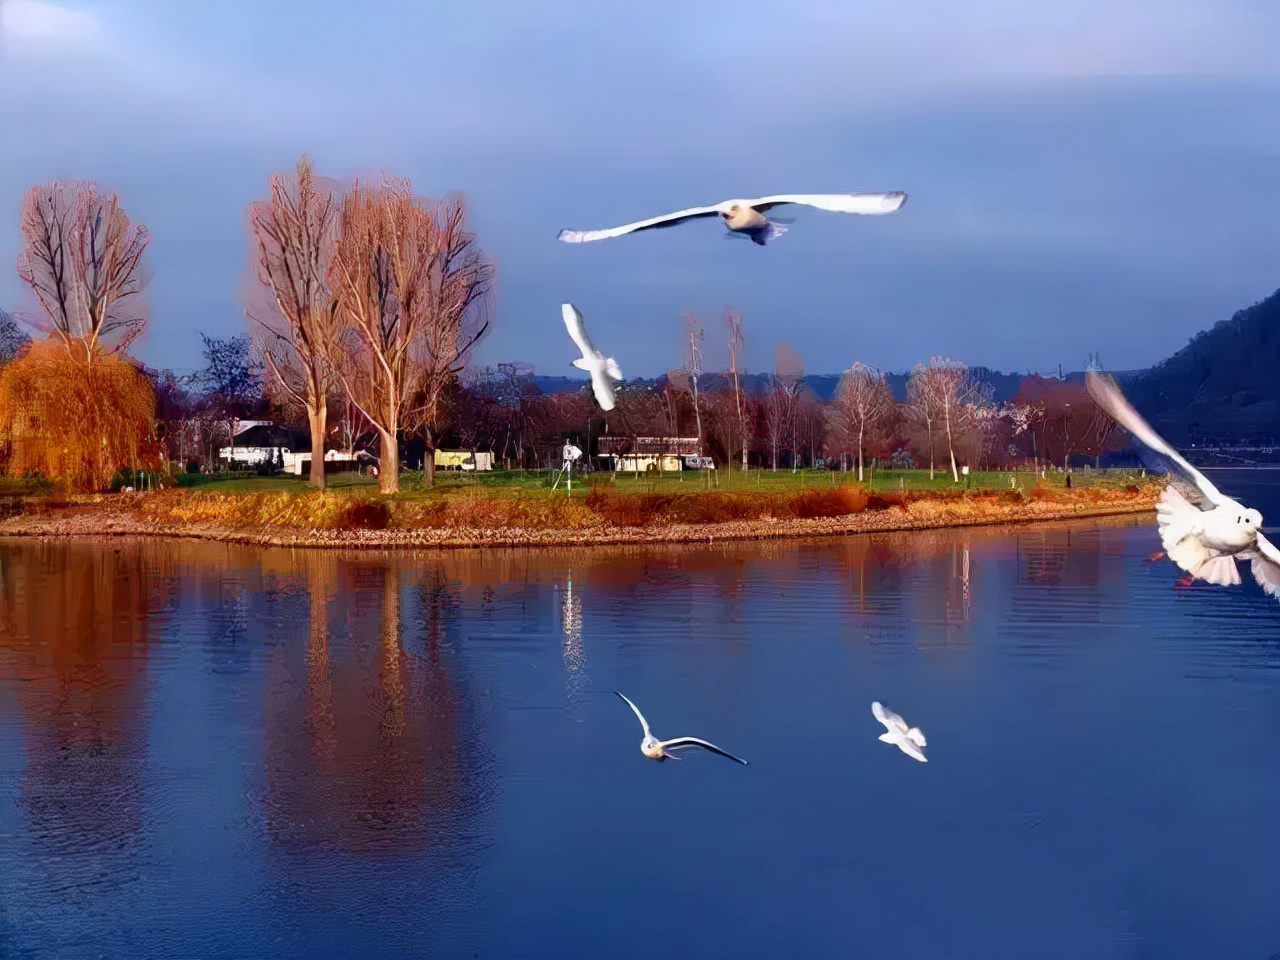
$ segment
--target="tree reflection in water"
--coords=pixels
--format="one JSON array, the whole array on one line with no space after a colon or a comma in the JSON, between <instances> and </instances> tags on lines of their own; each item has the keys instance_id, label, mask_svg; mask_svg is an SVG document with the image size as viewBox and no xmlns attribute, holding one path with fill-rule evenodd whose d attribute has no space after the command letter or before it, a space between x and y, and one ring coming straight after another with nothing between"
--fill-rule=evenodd
<instances>
[{"instance_id":1,"label":"tree reflection in water","mask_svg":"<svg viewBox=\"0 0 1280 960\"><path fill-rule=\"evenodd\" d=\"M147 749L146 691L148 660L159 622L173 606L176 589L172 549L147 549L136 543L119 544L42 542L24 546L22 553L0 550L0 683L20 714L26 760L19 799L34 843L45 852L73 859L62 865L60 888L69 893L100 882L117 883L126 878L111 875L124 850L139 844L144 812L141 778Z\"/></svg>"},{"instance_id":2,"label":"tree reflection in water","mask_svg":"<svg viewBox=\"0 0 1280 960\"><path fill-rule=\"evenodd\" d=\"M348 560L320 551L304 553L300 571L307 585L309 612L306 644L280 643L270 665L265 714L265 813L271 839L286 847L322 847L363 854L405 854L435 846L467 817L466 780L459 744L461 696L440 655L444 614L457 600L443 580L427 576L411 591L412 569L395 560ZM424 655L409 654L415 617L405 615L408 599L421 601Z\"/></svg>"}]
</instances>

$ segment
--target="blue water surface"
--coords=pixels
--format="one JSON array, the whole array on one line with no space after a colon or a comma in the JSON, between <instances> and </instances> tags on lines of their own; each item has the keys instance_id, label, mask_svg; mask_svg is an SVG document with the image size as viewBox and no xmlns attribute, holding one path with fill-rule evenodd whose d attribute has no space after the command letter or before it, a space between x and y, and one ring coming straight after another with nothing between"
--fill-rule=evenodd
<instances>
[{"instance_id":1,"label":"blue water surface","mask_svg":"<svg viewBox=\"0 0 1280 960\"><path fill-rule=\"evenodd\" d=\"M1181 586L1170 562L1146 562L1158 545L1150 515L1099 521L717 546L377 553L267 550L191 541L0 541L0 957L43 957L1016 958L1265 958L1280 949L1280 607L1255 587ZM639 754L640 726L614 689L636 700L659 736L700 735L750 760L745 767L699 751L660 765ZM883 742L868 706L877 698L927 732L929 762L921 765ZM1218 485L1280 520L1280 471L1214 471Z\"/></svg>"}]
</instances>

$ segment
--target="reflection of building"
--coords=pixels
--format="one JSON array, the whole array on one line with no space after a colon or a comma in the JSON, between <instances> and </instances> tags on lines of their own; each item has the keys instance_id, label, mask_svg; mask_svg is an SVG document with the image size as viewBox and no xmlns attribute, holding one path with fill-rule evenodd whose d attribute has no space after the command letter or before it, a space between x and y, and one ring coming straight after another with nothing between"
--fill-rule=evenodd
<instances>
[{"instance_id":1,"label":"reflection of building","mask_svg":"<svg viewBox=\"0 0 1280 960\"><path fill-rule=\"evenodd\" d=\"M167 598L171 584L153 575L155 553L148 564L138 543L125 543L115 549L91 544L34 543L0 547L0 685L22 712L26 759L20 802L29 821L31 838L62 855L92 860L116 855L122 846L138 842L142 824L142 775L147 739L145 708L147 653L155 615Z\"/></svg>"},{"instance_id":2,"label":"reflection of building","mask_svg":"<svg viewBox=\"0 0 1280 960\"><path fill-rule=\"evenodd\" d=\"M329 557L308 561L309 616L308 643L280 644L270 666L265 714L267 823L272 840L286 846L337 848L348 852L406 854L433 846L446 836L469 806L464 799L466 785L459 744L459 696L434 644L428 643L424 658L407 654L405 627L417 619L402 615L404 581L396 563L345 562Z\"/></svg>"},{"instance_id":3,"label":"reflection of building","mask_svg":"<svg viewBox=\"0 0 1280 960\"><path fill-rule=\"evenodd\" d=\"M1095 528L1048 527L1019 533L1015 540L1018 559L1018 582L1030 584L1095 588L1100 583L1101 551L1099 545L1099 531Z\"/></svg>"},{"instance_id":4,"label":"reflection of building","mask_svg":"<svg viewBox=\"0 0 1280 960\"><path fill-rule=\"evenodd\" d=\"M586 690L586 660L583 642L583 607L581 595L575 590L571 568L566 574L566 585L560 604L563 658L567 674L566 692L570 700L576 702Z\"/></svg>"}]
</instances>

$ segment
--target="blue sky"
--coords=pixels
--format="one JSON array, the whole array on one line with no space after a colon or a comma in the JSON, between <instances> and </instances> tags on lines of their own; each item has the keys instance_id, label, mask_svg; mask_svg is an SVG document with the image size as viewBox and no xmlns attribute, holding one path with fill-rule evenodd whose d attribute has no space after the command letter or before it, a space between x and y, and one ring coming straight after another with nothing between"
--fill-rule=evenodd
<instances>
[{"instance_id":1,"label":"blue sky","mask_svg":"<svg viewBox=\"0 0 1280 960\"><path fill-rule=\"evenodd\" d=\"M837 372L857 360L897 370L937 353L1008 370L1080 368L1093 350L1110 369L1148 365L1180 347L1198 330L1280 287L1280 70L1271 48L1280 31L1280 5L1271 0L1072 2L1008 0L581 2L352 0L0 0L0 306L23 306L24 293L12 265L19 249L18 210L27 186L56 177L89 177L120 191L127 211L152 229L152 327L137 352L150 364L188 370L199 364L199 331L221 336L245 329L238 291L247 262L243 209L305 149L321 172L338 178L387 172L411 178L421 194L466 193L480 243L500 265L495 327L476 358L531 360L542 374L575 374L557 304L570 299L583 310L593 337L631 375L653 375L679 362L681 315L692 310L707 326L706 365L724 364L723 309L731 304L744 314L749 369L769 369L779 341L797 348L810 372ZM578 247L555 242L560 227L598 228L739 195L905 189L911 199L892 217L853 217L800 209L788 235L766 248L722 240L723 228L710 220Z\"/></svg>"}]
</instances>

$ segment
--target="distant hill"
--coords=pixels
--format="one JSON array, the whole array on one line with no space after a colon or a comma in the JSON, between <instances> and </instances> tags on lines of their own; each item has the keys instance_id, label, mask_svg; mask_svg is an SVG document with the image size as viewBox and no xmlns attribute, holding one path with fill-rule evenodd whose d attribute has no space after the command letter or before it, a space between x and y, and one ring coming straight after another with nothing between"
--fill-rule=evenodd
<instances>
[{"instance_id":1,"label":"distant hill","mask_svg":"<svg viewBox=\"0 0 1280 960\"><path fill-rule=\"evenodd\" d=\"M1172 444L1234 441L1251 444L1280 443L1280 290L1263 300L1193 337L1187 346L1150 369L1131 378L1124 388L1133 403Z\"/></svg>"},{"instance_id":2,"label":"distant hill","mask_svg":"<svg viewBox=\"0 0 1280 960\"><path fill-rule=\"evenodd\" d=\"M1280 290L1193 337L1187 346L1148 370L1112 371L1136 407L1175 445L1231 442L1249 445L1280 444ZM998 403L1013 399L1025 374L1002 372L974 366L974 374L993 386L993 399ZM587 378L534 376L534 383L544 394L584 389ZM839 373L809 374L802 379L822 401L829 401L838 387ZM906 400L909 371L888 373L888 387L899 402ZM769 374L750 374L743 377L744 386L752 392L764 389ZM726 379L726 374L708 373L701 378L703 389L714 390ZM1059 373L1068 382L1083 383L1083 370ZM665 384L666 375L632 382L648 386Z\"/></svg>"},{"instance_id":3,"label":"distant hill","mask_svg":"<svg viewBox=\"0 0 1280 960\"><path fill-rule=\"evenodd\" d=\"M983 367L976 367L971 370L980 379L992 385L994 401L998 403L1010 400L1016 395L1025 374L1000 372ZM581 379L561 376L533 376L533 384L544 394L572 392L585 388L589 381L585 376ZM833 396L839 384L840 374L810 374L803 377L803 381L821 401L828 402ZM909 372L887 373L886 381L896 400L906 402ZM742 375L742 385L748 391L764 391L768 382L769 374L756 373ZM712 372L701 375L700 382L702 389L709 391L717 389L729 380L725 373ZM658 386L666 383L666 374L655 378L637 378L628 382L643 386ZM1064 373L1064 380L1083 383L1084 371ZM1137 374L1131 371L1115 373L1122 384Z\"/></svg>"}]
</instances>

